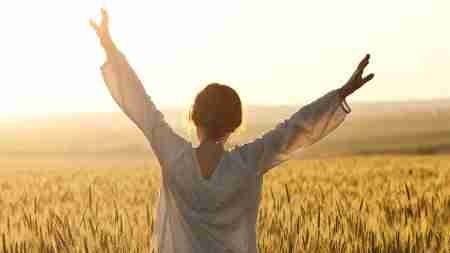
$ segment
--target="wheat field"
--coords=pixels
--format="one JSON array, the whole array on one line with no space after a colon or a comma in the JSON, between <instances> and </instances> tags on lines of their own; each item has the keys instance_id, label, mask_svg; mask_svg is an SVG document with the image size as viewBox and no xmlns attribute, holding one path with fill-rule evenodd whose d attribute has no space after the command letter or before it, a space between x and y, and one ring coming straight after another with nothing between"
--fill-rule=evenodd
<instances>
[{"instance_id":1,"label":"wheat field","mask_svg":"<svg viewBox=\"0 0 450 253\"><path fill-rule=\"evenodd\" d=\"M363 156L314 160L291 161L283 164L265 176L263 196L257 223L258 245L260 253L280 252L450 252L450 157L445 155L435 156ZM159 173L157 168L96 168L93 164L92 168L66 169L7 169L6 165L0 172L0 252L150 252L154 208L157 200L159 185Z\"/></svg>"}]
</instances>

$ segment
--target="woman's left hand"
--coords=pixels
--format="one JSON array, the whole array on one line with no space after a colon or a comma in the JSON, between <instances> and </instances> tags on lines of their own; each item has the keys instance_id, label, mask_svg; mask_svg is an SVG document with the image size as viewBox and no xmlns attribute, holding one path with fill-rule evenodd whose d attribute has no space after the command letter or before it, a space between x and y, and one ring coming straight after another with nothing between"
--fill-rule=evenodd
<instances>
[{"instance_id":1,"label":"woman's left hand","mask_svg":"<svg viewBox=\"0 0 450 253\"><path fill-rule=\"evenodd\" d=\"M360 88L365 84L374 78L375 75L372 73L364 77L363 76L364 71L368 64L369 64L370 56L368 53L364 58L359 64L357 68L351 77L347 82L341 89L341 94L343 98L345 98Z\"/></svg>"},{"instance_id":2,"label":"woman's left hand","mask_svg":"<svg viewBox=\"0 0 450 253\"><path fill-rule=\"evenodd\" d=\"M115 47L109 30L109 16L106 10L102 8L101 12L102 16L101 23L99 24L95 23L91 18L90 23L91 27L94 29L100 41L102 47L107 51Z\"/></svg>"}]
</instances>

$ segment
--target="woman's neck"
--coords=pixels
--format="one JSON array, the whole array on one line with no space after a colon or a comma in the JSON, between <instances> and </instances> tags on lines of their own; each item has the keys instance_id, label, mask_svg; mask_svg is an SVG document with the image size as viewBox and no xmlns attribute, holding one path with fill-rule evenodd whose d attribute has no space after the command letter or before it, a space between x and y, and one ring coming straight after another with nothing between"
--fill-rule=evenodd
<instances>
[{"instance_id":1,"label":"woman's neck","mask_svg":"<svg viewBox=\"0 0 450 253\"><path fill-rule=\"evenodd\" d=\"M212 141L203 141L195 150L197 156L201 171L202 176L208 180L215 170L218 164L225 152L224 143Z\"/></svg>"},{"instance_id":2,"label":"woman's neck","mask_svg":"<svg viewBox=\"0 0 450 253\"><path fill-rule=\"evenodd\" d=\"M215 150L224 150L225 145L225 141L207 140L203 140L198 147L198 149Z\"/></svg>"}]
</instances>

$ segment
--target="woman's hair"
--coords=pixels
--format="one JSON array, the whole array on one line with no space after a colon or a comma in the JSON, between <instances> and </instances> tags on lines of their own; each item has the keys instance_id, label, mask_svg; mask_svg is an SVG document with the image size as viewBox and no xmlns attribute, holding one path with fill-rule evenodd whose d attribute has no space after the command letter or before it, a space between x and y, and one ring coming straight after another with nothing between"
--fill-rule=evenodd
<instances>
[{"instance_id":1,"label":"woman's hair","mask_svg":"<svg viewBox=\"0 0 450 253\"><path fill-rule=\"evenodd\" d=\"M196 127L202 127L205 131L206 137L215 140L223 138L229 133L231 133L241 125L242 121L242 105L239 96L235 90L228 86L216 83L211 83L196 95L190 114L190 118L194 123Z\"/></svg>"}]
</instances>

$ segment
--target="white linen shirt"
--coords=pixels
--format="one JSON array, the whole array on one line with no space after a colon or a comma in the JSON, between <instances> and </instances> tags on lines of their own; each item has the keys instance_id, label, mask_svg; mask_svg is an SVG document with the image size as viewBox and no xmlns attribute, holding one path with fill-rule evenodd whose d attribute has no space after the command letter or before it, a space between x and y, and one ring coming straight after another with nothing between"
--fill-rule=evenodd
<instances>
[{"instance_id":1,"label":"white linen shirt","mask_svg":"<svg viewBox=\"0 0 450 253\"><path fill-rule=\"evenodd\" d=\"M108 60L102 67L103 77L112 96L124 112L143 132L150 144L161 166L161 181L160 195L152 246L155 252L166 253L182 252L187 253L220 253L224 252L243 253L257 253L256 224L264 173L289 158L294 151L300 150L322 139L342 123L350 108L337 89L332 91L315 101L305 106L274 128L252 142L226 151L209 179L204 179L201 173L193 144L176 134L165 121L162 114L147 95L140 81L122 53L115 49L108 53Z\"/></svg>"}]
</instances>

